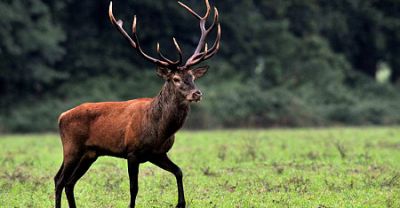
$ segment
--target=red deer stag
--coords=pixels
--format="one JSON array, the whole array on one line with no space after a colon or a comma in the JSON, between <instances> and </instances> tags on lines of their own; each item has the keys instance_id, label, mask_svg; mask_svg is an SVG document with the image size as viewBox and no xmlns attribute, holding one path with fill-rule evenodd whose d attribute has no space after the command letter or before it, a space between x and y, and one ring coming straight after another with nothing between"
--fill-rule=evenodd
<instances>
[{"instance_id":1,"label":"red deer stag","mask_svg":"<svg viewBox=\"0 0 400 208\"><path fill-rule=\"evenodd\" d=\"M177 2L200 21L201 37L193 55L184 63L182 63L182 52L174 37L173 42L180 58L176 61L172 61L164 56L160 51L159 43L157 45L158 59L151 57L144 52L139 43L136 31L136 16L134 17L132 28L133 35L131 37L123 28L123 21L115 19L112 10L112 1L109 6L109 16L112 23L129 42L131 46L137 50L142 57L157 65L157 74L166 81L158 95L153 98L143 98L120 102L87 103L78 106L61 114L59 118L59 127L63 148L63 161L60 169L55 177L55 207L60 208L62 191L65 187L66 196L70 208L76 207L74 196L74 187L76 183L86 172L99 156L107 155L127 159L130 184L130 207L135 207L135 201L138 190L138 178L139 164L148 161L175 175L178 189L178 202L177 207L185 207L185 201L182 180L182 170L168 158L167 153L171 148L174 142L174 135L182 126L189 111L189 103L201 101L202 93L194 84L194 80L203 76L208 70L208 66L195 68L193 66L212 57L219 49L221 34L221 29L218 18L218 10L214 7L214 22L207 28L206 24L211 12L209 1L204 0L207 8L205 16L200 16L185 4ZM212 47L208 48L206 38L214 28L217 28L217 36Z\"/></svg>"}]
</instances>

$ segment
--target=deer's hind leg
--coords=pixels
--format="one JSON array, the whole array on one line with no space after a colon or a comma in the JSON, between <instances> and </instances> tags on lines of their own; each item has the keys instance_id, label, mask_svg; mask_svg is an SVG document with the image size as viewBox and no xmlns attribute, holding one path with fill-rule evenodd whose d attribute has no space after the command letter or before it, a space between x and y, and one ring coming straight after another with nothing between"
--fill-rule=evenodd
<instances>
[{"instance_id":1,"label":"deer's hind leg","mask_svg":"<svg viewBox=\"0 0 400 208\"><path fill-rule=\"evenodd\" d=\"M76 206L74 195L74 189L75 185L80 178L85 174L92 164L96 161L97 157L96 152L92 151L88 151L81 157L79 162L74 169L73 173L70 176L66 181L65 190L68 202L70 208L75 208Z\"/></svg>"},{"instance_id":2,"label":"deer's hind leg","mask_svg":"<svg viewBox=\"0 0 400 208\"><path fill-rule=\"evenodd\" d=\"M60 169L56 175L54 179L55 181L55 207L57 208L61 208L61 202L62 192L65 187L66 183L68 179L72 174L76 166L79 162L81 156L79 155L69 155L67 158L64 154L64 159Z\"/></svg>"},{"instance_id":3,"label":"deer's hind leg","mask_svg":"<svg viewBox=\"0 0 400 208\"><path fill-rule=\"evenodd\" d=\"M58 181L63 169L64 165L64 161L63 161L59 170L55 176L54 179L55 185L57 181Z\"/></svg>"}]
</instances>

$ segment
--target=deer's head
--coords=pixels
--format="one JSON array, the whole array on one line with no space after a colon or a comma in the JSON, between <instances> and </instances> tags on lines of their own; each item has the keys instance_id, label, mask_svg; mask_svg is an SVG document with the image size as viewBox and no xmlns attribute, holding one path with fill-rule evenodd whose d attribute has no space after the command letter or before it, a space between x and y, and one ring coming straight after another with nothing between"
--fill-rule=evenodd
<instances>
[{"instance_id":1,"label":"deer's head","mask_svg":"<svg viewBox=\"0 0 400 208\"><path fill-rule=\"evenodd\" d=\"M211 13L211 8L208 0L205 0L207 10L205 15L201 16L186 5L178 1L181 6L190 12L193 16L199 20L201 32L201 36L197 46L192 56L184 63L182 59L182 51L178 43L174 37L173 42L179 55L179 59L175 61L169 59L161 53L159 43L157 43L157 51L159 59L150 56L144 52L140 46L136 30L136 16L134 16L132 27L132 31L133 35L131 37L123 28L123 21L115 18L112 11L112 2L110 2L109 11L109 16L111 21L119 31L129 42L132 47L136 49L143 58L157 65L157 74L176 89L176 92L180 93L188 101L193 102L193 101L197 102L201 100L202 94L200 90L196 86L194 82L197 79L203 76L208 70L208 66L196 67L194 66L208 59L215 55L219 49L221 36L221 29L218 17L218 10L214 6L214 22L206 29L206 23ZM215 28L217 28L217 36L212 47L209 49L206 41L208 34Z\"/></svg>"}]
</instances>

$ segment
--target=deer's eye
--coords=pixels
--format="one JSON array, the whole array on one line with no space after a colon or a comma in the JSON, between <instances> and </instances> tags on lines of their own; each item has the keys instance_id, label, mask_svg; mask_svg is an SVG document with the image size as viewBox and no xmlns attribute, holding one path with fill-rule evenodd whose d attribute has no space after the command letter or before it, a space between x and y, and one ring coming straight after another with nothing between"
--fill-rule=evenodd
<instances>
[{"instance_id":1,"label":"deer's eye","mask_svg":"<svg viewBox=\"0 0 400 208\"><path fill-rule=\"evenodd\" d=\"M178 78L173 78L173 80L175 83L179 83L181 80Z\"/></svg>"}]
</instances>

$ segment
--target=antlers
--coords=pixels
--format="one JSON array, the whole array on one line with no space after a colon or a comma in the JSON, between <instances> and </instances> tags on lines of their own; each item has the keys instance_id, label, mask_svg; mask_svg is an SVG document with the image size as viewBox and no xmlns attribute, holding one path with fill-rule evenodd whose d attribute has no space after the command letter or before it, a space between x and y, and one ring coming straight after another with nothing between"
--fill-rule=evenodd
<instances>
[{"instance_id":1,"label":"antlers","mask_svg":"<svg viewBox=\"0 0 400 208\"><path fill-rule=\"evenodd\" d=\"M214 7L214 20L210 27L206 29L205 25L209 16L210 16L210 12L211 8L209 3L208 0L204 0L207 8L206 14L202 17L186 5L179 1L178 2L179 4L187 10L200 21L201 36L197 47L194 53L187 61L185 65L187 67L189 67L197 64L212 57L219 50L221 34L221 29L218 17L220 16L216 7ZM210 50L208 50L208 46L206 42L206 39L208 35L215 27L216 24L217 26L217 37L214 43ZM204 48L204 52L201 52L203 49Z\"/></svg>"},{"instance_id":2,"label":"antlers","mask_svg":"<svg viewBox=\"0 0 400 208\"><path fill-rule=\"evenodd\" d=\"M211 8L208 0L204 0L207 8L206 14L202 17L186 5L179 1L177 2L187 10L195 17L200 21L201 36L198 44L195 50L193 55L188 59L184 65L182 65L182 51L178 43L174 37L173 42L178 52L179 58L177 61L172 61L163 55L160 50L160 45L161 44L157 43L157 52L160 59L153 58L145 53L140 46L136 31L136 14L133 20L132 28L133 38L123 29L123 21L115 18L112 11L112 1L110 2L109 9L109 17L113 25L115 25L118 30L129 42L132 47L138 50L139 54L148 60L157 65L162 67L166 67L170 69L177 69L182 70L189 69L190 67L208 59L215 55L219 49L221 36L221 29L218 17L218 11L216 7L214 7L214 20L210 27L206 29L206 22L209 17L211 12ZM214 29L217 24L217 37L212 47L209 50L207 45L206 40L209 33Z\"/></svg>"}]
</instances>

